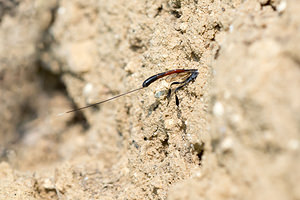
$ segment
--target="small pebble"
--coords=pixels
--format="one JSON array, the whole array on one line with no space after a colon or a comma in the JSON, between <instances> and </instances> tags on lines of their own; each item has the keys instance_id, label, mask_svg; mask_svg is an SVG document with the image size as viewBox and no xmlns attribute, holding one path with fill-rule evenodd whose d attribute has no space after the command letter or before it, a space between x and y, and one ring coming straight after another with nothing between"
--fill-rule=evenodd
<instances>
[{"instance_id":1,"label":"small pebble","mask_svg":"<svg viewBox=\"0 0 300 200\"><path fill-rule=\"evenodd\" d=\"M93 85L94 84L88 83L84 86L83 91L83 95L87 97L88 96L89 96L93 89Z\"/></svg>"},{"instance_id":2,"label":"small pebble","mask_svg":"<svg viewBox=\"0 0 300 200\"><path fill-rule=\"evenodd\" d=\"M231 25L229 27L229 32L232 33L234 29L234 27L235 26Z\"/></svg>"},{"instance_id":3,"label":"small pebble","mask_svg":"<svg viewBox=\"0 0 300 200\"><path fill-rule=\"evenodd\" d=\"M64 7L59 7L57 11L59 15L61 15L65 14L66 10Z\"/></svg>"},{"instance_id":4,"label":"small pebble","mask_svg":"<svg viewBox=\"0 0 300 200\"><path fill-rule=\"evenodd\" d=\"M213 107L213 114L217 116L222 116L224 113L224 108L222 104L223 103L217 102L216 102Z\"/></svg>"},{"instance_id":5,"label":"small pebble","mask_svg":"<svg viewBox=\"0 0 300 200\"><path fill-rule=\"evenodd\" d=\"M165 122L165 128L168 129L172 129L174 127L174 123L175 124L173 119L166 119Z\"/></svg>"},{"instance_id":6,"label":"small pebble","mask_svg":"<svg viewBox=\"0 0 300 200\"><path fill-rule=\"evenodd\" d=\"M232 138L226 137L228 138L226 138L222 141L221 146L222 150L225 151L232 149L233 145L233 141Z\"/></svg>"},{"instance_id":7,"label":"small pebble","mask_svg":"<svg viewBox=\"0 0 300 200\"><path fill-rule=\"evenodd\" d=\"M287 3L285 0L282 0L278 6L277 5L277 10L280 14L281 13L286 9Z\"/></svg>"}]
</instances>

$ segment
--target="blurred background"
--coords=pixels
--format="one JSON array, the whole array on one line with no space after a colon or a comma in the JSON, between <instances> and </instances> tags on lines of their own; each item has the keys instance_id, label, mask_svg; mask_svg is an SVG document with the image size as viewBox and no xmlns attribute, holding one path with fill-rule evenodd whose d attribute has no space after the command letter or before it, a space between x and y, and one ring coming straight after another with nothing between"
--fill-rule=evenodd
<instances>
[{"instance_id":1,"label":"blurred background","mask_svg":"<svg viewBox=\"0 0 300 200\"><path fill-rule=\"evenodd\" d=\"M98 0L47 0L0 0L0 199L300 199L300 101L300 4L294 0L215 1L179 0L155 0L151 1L121 0L110 1ZM62 112L87 105L139 87L145 79L155 74L176 68L199 69L199 77L178 93L181 105L177 107L173 97L168 105L166 94L170 80L164 79L139 92L102 105L74 113L57 116Z\"/></svg>"}]
</instances>

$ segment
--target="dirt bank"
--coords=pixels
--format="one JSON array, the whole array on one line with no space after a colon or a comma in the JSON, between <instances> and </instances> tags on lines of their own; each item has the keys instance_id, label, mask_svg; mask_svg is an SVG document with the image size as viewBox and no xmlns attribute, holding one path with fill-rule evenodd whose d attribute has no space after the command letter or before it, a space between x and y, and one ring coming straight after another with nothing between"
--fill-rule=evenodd
<instances>
[{"instance_id":1,"label":"dirt bank","mask_svg":"<svg viewBox=\"0 0 300 200\"><path fill-rule=\"evenodd\" d=\"M175 0L140 1L117 0L113 1L83 0L68 1L64 0L16 0L12 1L0 1L0 113L0 199L221 199L300 199L300 125L300 4L293 0L219 1ZM198 69L198 78L178 92L179 106L176 106L175 96L167 99L167 91L171 82L178 81L178 77L169 77L154 83L149 87L120 99L78 112L57 116L62 112L89 104L140 87L145 79L154 74L177 68Z\"/></svg>"}]
</instances>

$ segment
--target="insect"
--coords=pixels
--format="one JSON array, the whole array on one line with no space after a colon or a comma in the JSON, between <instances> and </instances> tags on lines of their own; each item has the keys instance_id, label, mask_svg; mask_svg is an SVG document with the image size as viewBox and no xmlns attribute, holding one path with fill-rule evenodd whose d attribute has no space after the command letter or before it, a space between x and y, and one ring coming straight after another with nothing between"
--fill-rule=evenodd
<instances>
[{"instance_id":1,"label":"insect","mask_svg":"<svg viewBox=\"0 0 300 200\"><path fill-rule=\"evenodd\" d=\"M108 99L95 103L82 107L67 111L67 112L59 114L60 115L67 113L75 112L81 110L98 105L112 100L120 97L143 89L147 87L157 80L170 75L173 74L181 74L185 73L188 75L183 81L177 82L172 82L168 91L167 97L169 100L172 93L172 85L179 85L179 86L175 88L174 93L175 95L176 105L179 106L179 100L177 96L177 91L181 89L189 83L195 80L197 77L199 73L197 69L175 69L173 70L168 71L160 73L159 73L148 78L143 82L142 87L132 90L122 94L117 95Z\"/></svg>"}]
</instances>

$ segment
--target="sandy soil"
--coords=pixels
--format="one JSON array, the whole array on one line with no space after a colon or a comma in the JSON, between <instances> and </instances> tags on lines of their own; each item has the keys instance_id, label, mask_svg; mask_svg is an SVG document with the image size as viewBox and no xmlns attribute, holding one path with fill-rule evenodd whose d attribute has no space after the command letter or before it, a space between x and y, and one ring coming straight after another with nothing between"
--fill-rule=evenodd
<instances>
[{"instance_id":1,"label":"sandy soil","mask_svg":"<svg viewBox=\"0 0 300 200\"><path fill-rule=\"evenodd\" d=\"M300 199L300 77L300 4L295 0L255 0L251 1L175 0L136 1L120 0L111 1L97 0L24 0L0 1L0 122L0 199L207 199L221 200L226 199ZM180 106L176 107L174 95L168 103L166 96L170 81L178 81L177 77L166 78L139 92L99 106L74 113L57 116L61 112L80 107L140 87L143 81L151 75L176 68L199 69L199 74L197 79L178 92Z\"/></svg>"}]
</instances>

